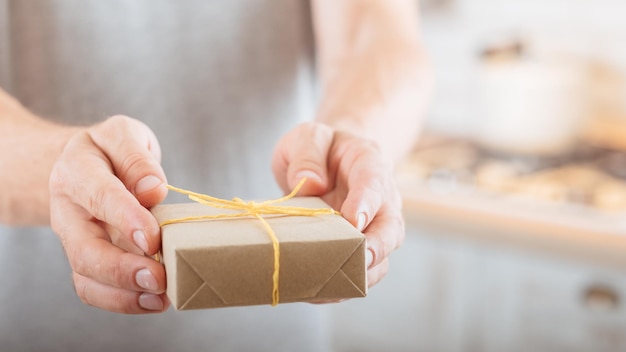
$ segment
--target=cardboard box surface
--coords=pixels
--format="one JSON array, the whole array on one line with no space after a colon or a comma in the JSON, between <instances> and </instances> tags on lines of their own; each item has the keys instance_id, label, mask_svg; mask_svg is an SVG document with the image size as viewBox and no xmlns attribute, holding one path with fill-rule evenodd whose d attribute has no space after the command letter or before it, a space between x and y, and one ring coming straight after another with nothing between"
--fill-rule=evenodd
<instances>
[{"instance_id":1,"label":"cardboard box surface","mask_svg":"<svg viewBox=\"0 0 626 352\"><path fill-rule=\"evenodd\" d=\"M246 217L176 223L162 226L162 254L167 276L167 294L175 308L179 310L264 304L272 304L273 270L274 254L270 236L258 218ZM364 297L367 291L365 260L365 237L340 215L291 216L281 215L265 215L265 219L273 230L280 243L280 279L279 283L280 303ZM159 222L182 217L239 212L215 208L197 203L158 205L151 210ZM321 199L312 197L297 197L279 204L312 208L329 208Z\"/></svg>"}]
</instances>

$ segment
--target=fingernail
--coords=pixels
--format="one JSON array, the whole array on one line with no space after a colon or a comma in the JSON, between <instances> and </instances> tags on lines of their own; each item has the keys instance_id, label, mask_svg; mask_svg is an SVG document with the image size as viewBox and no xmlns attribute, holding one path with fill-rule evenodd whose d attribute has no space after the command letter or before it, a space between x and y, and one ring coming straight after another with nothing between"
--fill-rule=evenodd
<instances>
[{"instance_id":1,"label":"fingernail","mask_svg":"<svg viewBox=\"0 0 626 352\"><path fill-rule=\"evenodd\" d=\"M133 239L135 243L140 249L146 253L149 251L149 247L144 232L140 230L136 230L133 234Z\"/></svg>"},{"instance_id":2,"label":"fingernail","mask_svg":"<svg viewBox=\"0 0 626 352\"><path fill-rule=\"evenodd\" d=\"M308 170L303 170L305 171L301 171L296 174L296 181L299 182L304 178L307 178L308 181L315 181L321 183L322 181L320 176L312 171Z\"/></svg>"},{"instance_id":3,"label":"fingernail","mask_svg":"<svg viewBox=\"0 0 626 352\"><path fill-rule=\"evenodd\" d=\"M357 228L359 231L363 231L367 223L367 215L363 212L362 212L357 215Z\"/></svg>"},{"instance_id":4,"label":"fingernail","mask_svg":"<svg viewBox=\"0 0 626 352\"><path fill-rule=\"evenodd\" d=\"M373 251L371 248L367 248L366 253L366 268L368 268L372 265L373 261Z\"/></svg>"},{"instance_id":5,"label":"fingernail","mask_svg":"<svg viewBox=\"0 0 626 352\"><path fill-rule=\"evenodd\" d=\"M136 274L135 278L137 283L140 287L150 291L158 291L158 284L156 279L152 273L147 269L140 269Z\"/></svg>"},{"instance_id":6,"label":"fingernail","mask_svg":"<svg viewBox=\"0 0 626 352\"><path fill-rule=\"evenodd\" d=\"M153 310L158 311L163 309L164 305L163 301L160 296L155 294L149 293L144 293L139 296L138 304L143 308L149 310Z\"/></svg>"},{"instance_id":7,"label":"fingernail","mask_svg":"<svg viewBox=\"0 0 626 352\"><path fill-rule=\"evenodd\" d=\"M153 175L149 175L144 177L139 181L138 181L135 187L135 194L140 194L151 190L163 183L163 181L157 177Z\"/></svg>"}]
</instances>

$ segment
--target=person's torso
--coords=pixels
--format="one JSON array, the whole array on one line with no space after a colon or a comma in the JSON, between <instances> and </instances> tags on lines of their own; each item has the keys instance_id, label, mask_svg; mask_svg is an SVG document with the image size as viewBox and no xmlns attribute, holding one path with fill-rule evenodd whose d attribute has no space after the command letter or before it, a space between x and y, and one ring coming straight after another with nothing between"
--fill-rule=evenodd
<instances>
[{"instance_id":1,"label":"person's torso","mask_svg":"<svg viewBox=\"0 0 626 352\"><path fill-rule=\"evenodd\" d=\"M313 43L308 2L288 0L211 1L195 0L176 1L156 0L0 0L0 85L40 116L64 123L90 124L115 114L126 114L146 122L155 132L161 143L164 167L169 183L222 197L264 198L280 196L270 169L271 151L278 138L297 123L313 117L315 100L313 74ZM290 350L290 341L304 350L318 350L326 343L320 339L319 316L301 320L301 315L317 309L306 305L288 305L274 309L263 307L184 313L170 312L159 316L129 317L106 313L83 306L73 292L69 267L56 237L48 230L0 228L0 265L4 288L0 291L0 342L9 349L84 350L176 350L213 348L217 350Z\"/></svg>"},{"instance_id":2,"label":"person's torso","mask_svg":"<svg viewBox=\"0 0 626 352\"><path fill-rule=\"evenodd\" d=\"M312 118L314 113L313 56L311 25L307 2L286 0L228 1L105 0L88 0L4 0L8 5L8 53L0 53L5 76L0 80L21 102L41 116L67 123L93 123L115 114L124 114L143 120L154 130L162 145L165 171L172 183L225 196L237 191L239 196L270 196L260 191L274 184L269 167L272 148L277 139L297 122Z\"/></svg>"}]
</instances>

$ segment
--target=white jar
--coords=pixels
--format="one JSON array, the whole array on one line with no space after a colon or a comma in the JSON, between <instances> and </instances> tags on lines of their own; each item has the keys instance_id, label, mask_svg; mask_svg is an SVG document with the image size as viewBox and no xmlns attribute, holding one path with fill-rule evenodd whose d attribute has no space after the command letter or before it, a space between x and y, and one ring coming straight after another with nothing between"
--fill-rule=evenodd
<instances>
[{"instance_id":1,"label":"white jar","mask_svg":"<svg viewBox=\"0 0 626 352\"><path fill-rule=\"evenodd\" d=\"M549 155L562 153L572 146L580 134L580 130L588 113L588 97L585 93L586 87L585 70L579 65L561 60L555 60L550 62L528 59L521 57L510 57L503 59L485 59L480 66L477 108L479 112L475 135L478 142L488 148L502 152L520 154Z\"/></svg>"}]
</instances>

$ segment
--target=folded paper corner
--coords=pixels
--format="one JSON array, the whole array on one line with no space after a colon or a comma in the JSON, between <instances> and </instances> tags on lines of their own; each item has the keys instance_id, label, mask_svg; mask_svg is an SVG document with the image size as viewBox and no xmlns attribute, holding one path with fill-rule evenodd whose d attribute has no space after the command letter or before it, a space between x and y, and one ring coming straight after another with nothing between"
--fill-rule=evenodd
<instances>
[{"instance_id":1,"label":"folded paper corner","mask_svg":"<svg viewBox=\"0 0 626 352\"><path fill-rule=\"evenodd\" d=\"M192 263L193 260L188 260L185 256L184 251L176 251L176 263L179 275L183 273L184 280L178 280L176 290L176 296L173 300L174 307L178 310L187 310L205 308L208 306L216 307L227 306L225 301L198 272Z\"/></svg>"}]
</instances>

